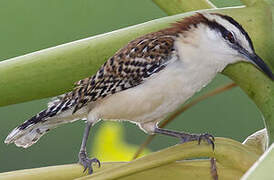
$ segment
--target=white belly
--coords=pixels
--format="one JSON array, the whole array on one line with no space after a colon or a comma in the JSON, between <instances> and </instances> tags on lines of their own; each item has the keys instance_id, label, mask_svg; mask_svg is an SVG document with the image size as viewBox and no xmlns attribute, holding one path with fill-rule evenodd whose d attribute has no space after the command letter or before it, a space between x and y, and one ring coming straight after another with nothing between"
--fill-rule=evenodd
<instances>
[{"instance_id":1,"label":"white belly","mask_svg":"<svg viewBox=\"0 0 274 180\"><path fill-rule=\"evenodd\" d=\"M111 120L126 120L142 124L150 122L158 122L164 118L169 113L173 111L177 108L212 79L213 75L201 79L203 73L197 71L193 71L192 67L184 67L185 65L180 61L178 60L168 65L165 69L154 75L153 75L142 84L133 88L114 94L100 101L95 103L93 108L89 116L95 116L99 118Z\"/></svg>"}]
</instances>

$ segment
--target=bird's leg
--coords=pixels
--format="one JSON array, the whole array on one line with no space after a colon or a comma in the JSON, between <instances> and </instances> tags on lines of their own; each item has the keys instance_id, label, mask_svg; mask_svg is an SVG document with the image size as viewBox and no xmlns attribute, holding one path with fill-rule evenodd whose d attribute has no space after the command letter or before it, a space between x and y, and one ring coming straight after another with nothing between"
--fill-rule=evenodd
<instances>
[{"instance_id":1,"label":"bird's leg","mask_svg":"<svg viewBox=\"0 0 274 180\"><path fill-rule=\"evenodd\" d=\"M81 147L78 155L79 161L80 164L84 166L84 173L88 168L88 173L91 174L93 173L92 163L97 163L100 168L100 161L96 158L91 158L93 159L88 158L86 150L86 145L92 123L87 121L83 136Z\"/></svg>"},{"instance_id":2,"label":"bird's leg","mask_svg":"<svg viewBox=\"0 0 274 180\"><path fill-rule=\"evenodd\" d=\"M212 145L213 151L214 149L214 136L210 134L206 133L202 134L193 134L182 132L173 131L160 128L156 127L158 128L155 128L154 133L161 134L178 138L182 141L180 142L183 143L191 141L198 141L198 144L200 144L201 140L208 142L208 144Z\"/></svg>"}]
</instances>

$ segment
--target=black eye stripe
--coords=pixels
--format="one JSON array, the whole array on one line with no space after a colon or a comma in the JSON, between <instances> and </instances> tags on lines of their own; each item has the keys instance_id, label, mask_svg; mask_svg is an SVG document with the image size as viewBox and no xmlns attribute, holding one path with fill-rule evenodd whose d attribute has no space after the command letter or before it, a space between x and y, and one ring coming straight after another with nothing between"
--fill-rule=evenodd
<instances>
[{"instance_id":1,"label":"black eye stripe","mask_svg":"<svg viewBox=\"0 0 274 180\"><path fill-rule=\"evenodd\" d=\"M208 21L207 23L211 29L218 31L221 33L223 38L226 39L227 39L227 35L230 33L232 32L230 32L225 28L221 25L215 21Z\"/></svg>"},{"instance_id":2,"label":"black eye stripe","mask_svg":"<svg viewBox=\"0 0 274 180\"><path fill-rule=\"evenodd\" d=\"M237 28L243 34L245 38L248 42L251 49L254 51L254 47L252 42L248 34L238 22L237 22L231 17L224 15L216 13L211 13L211 14L219 16L224 19L226 20ZM214 20L212 21L206 18L206 21L204 23L206 24L212 29L218 32L220 32L223 37L223 38L227 39L226 36L227 35L229 31L227 30L221 25L215 21ZM236 41L234 44L237 43ZM235 41L235 36L234 39Z\"/></svg>"},{"instance_id":3,"label":"black eye stripe","mask_svg":"<svg viewBox=\"0 0 274 180\"><path fill-rule=\"evenodd\" d=\"M254 47L252 42L248 34L239 23L235 21L232 17L216 13L214 13L214 14L219 16L225 19L230 23L234 25L237 29L239 29L242 34L244 35L250 46L253 51L254 51Z\"/></svg>"}]
</instances>

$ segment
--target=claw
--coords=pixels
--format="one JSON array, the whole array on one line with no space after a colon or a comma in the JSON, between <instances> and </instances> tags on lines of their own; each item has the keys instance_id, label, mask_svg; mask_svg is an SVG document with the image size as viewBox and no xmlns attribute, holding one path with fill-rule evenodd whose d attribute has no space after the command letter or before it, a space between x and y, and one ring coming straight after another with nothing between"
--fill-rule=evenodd
<instances>
[{"instance_id":1,"label":"claw","mask_svg":"<svg viewBox=\"0 0 274 180\"><path fill-rule=\"evenodd\" d=\"M207 142L208 144L212 145L212 149L214 150L215 149L215 145L214 143L215 139L213 135L207 133L198 135L196 134L189 134L183 133L181 136L181 142L184 143L190 141L198 141L199 146L202 140Z\"/></svg>"},{"instance_id":2,"label":"claw","mask_svg":"<svg viewBox=\"0 0 274 180\"><path fill-rule=\"evenodd\" d=\"M94 161L96 161L94 162L98 164L98 168L102 167L101 166L101 163L100 162L97 158L93 158Z\"/></svg>"},{"instance_id":3,"label":"claw","mask_svg":"<svg viewBox=\"0 0 274 180\"><path fill-rule=\"evenodd\" d=\"M93 172L92 164L94 163L97 163L99 168L100 166L101 168L101 164L100 161L96 158L91 158L93 159L88 158L85 152L80 152L79 155L79 162L82 166L83 165L84 168L83 172L85 172L88 168L88 173L90 174L94 173Z\"/></svg>"},{"instance_id":4,"label":"claw","mask_svg":"<svg viewBox=\"0 0 274 180\"><path fill-rule=\"evenodd\" d=\"M84 167L83 173L86 171L88 166L86 165L88 164L85 164L79 163L82 164Z\"/></svg>"},{"instance_id":5,"label":"claw","mask_svg":"<svg viewBox=\"0 0 274 180\"><path fill-rule=\"evenodd\" d=\"M211 140L215 141L215 137L213 135L209 134L208 135L213 139Z\"/></svg>"},{"instance_id":6,"label":"claw","mask_svg":"<svg viewBox=\"0 0 274 180\"><path fill-rule=\"evenodd\" d=\"M198 141L198 144L200 144L202 140L207 141L207 143L212 145L212 147L213 151L215 147L214 143L215 139L213 135L207 133L198 135L199 134L189 134L189 133L173 131L165 129L159 128L155 128L154 132L160 134L166 135L178 138L180 138L182 144L183 143L191 141Z\"/></svg>"},{"instance_id":7,"label":"claw","mask_svg":"<svg viewBox=\"0 0 274 180\"><path fill-rule=\"evenodd\" d=\"M198 137L198 143L199 145L202 140L207 141L208 144L212 145L212 149L214 150L215 146L214 142L215 140L214 136L210 134L206 133L205 134L197 135Z\"/></svg>"},{"instance_id":8,"label":"claw","mask_svg":"<svg viewBox=\"0 0 274 180\"><path fill-rule=\"evenodd\" d=\"M93 172L93 167L92 169L91 164L88 171L89 174L92 174Z\"/></svg>"}]
</instances>

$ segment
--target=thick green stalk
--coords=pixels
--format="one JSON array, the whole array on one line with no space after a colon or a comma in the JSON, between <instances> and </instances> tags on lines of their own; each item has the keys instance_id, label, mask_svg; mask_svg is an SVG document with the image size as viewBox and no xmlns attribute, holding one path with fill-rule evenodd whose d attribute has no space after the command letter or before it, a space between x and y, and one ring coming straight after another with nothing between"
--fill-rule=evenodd
<instances>
[{"instance_id":1,"label":"thick green stalk","mask_svg":"<svg viewBox=\"0 0 274 180\"><path fill-rule=\"evenodd\" d=\"M216 8L210 1L204 0L191 0L193 1L185 0L179 0L181 1L175 0L167 0L169 1L163 0L153 0L154 3L158 5L161 9L169 15L173 15L181 13L193 11L197 10L206 9Z\"/></svg>"},{"instance_id":2,"label":"thick green stalk","mask_svg":"<svg viewBox=\"0 0 274 180\"><path fill-rule=\"evenodd\" d=\"M154 180L163 179L163 177L169 177L173 180L182 180L182 177L187 177L184 179L207 180L212 180L210 172L210 165L209 160L195 160L191 161L187 161L173 162L165 165L150 169L147 169L141 172L130 174L125 177L118 179L121 180L146 179ZM64 165L45 167L32 169L28 169L15 171L4 173L0 173L0 179L7 180L63 180L67 180L79 178L86 176L87 174L82 172L83 170L80 165L74 164L70 164L68 165ZM218 175L220 179L239 179L244 173L234 168L225 167L217 162L218 171ZM94 167L95 173L103 171L107 169L114 168L128 162L103 162L101 168Z\"/></svg>"},{"instance_id":3,"label":"thick green stalk","mask_svg":"<svg viewBox=\"0 0 274 180\"><path fill-rule=\"evenodd\" d=\"M78 178L87 175L87 172L83 173L83 167L79 164L68 164L66 165L62 165L52 166L37 168L28 169L12 171L8 172L0 173L0 179L7 180L38 180L36 179L43 180L57 180L55 179L61 180L65 180ZM108 168L112 168L118 165L121 165L121 163L113 162L110 163L106 162L107 163L102 163L102 167L98 170L102 171Z\"/></svg>"},{"instance_id":4,"label":"thick green stalk","mask_svg":"<svg viewBox=\"0 0 274 180\"><path fill-rule=\"evenodd\" d=\"M195 142L190 142L170 147L157 152L152 153L136 160L124 163L118 162L103 162L101 168L94 167L94 174L87 176L83 172L83 167L78 164L64 165L39 168L21 170L3 173L0 173L0 179L11 180L22 179L26 179L30 180L35 179L42 179L46 180L55 179L73 179L77 178L84 179L94 179L92 180L123 178L128 180L133 179L158 179L160 175L174 179L192 179L203 180L211 179L209 160L200 161L194 160L198 158L212 157L216 158L218 171L220 179L235 179L235 177L241 177L260 156L256 150L256 148L252 148L230 139L222 138L216 138L215 145L217 146L213 152L211 146L203 142L199 145ZM187 159L189 161L180 161Z\"/></svg>"},{"instance_id":5,"label":"thick green stalk","mask_svg":"<svg viewBox=\"0 0 274 180\"><path fill-rule=\"evenodd\" d=\"M245 146L238 142L232 140L221 138L216 138L215 145L216 143L216 148L213 153L211 146L205 144L197 145L197 142L191 142L174 146L154 153L135 160L123 165L112 168L87 176L81 178L78 180L91 179L95 180L112 179L116 179L141 172L150 169L162 166L179 160L194 159L206 157L215 157L220 164L225 167L235 169L243 173L256 161L259 155L253 152L253 150L246 146ZM195 172L196 170L194 167L189 170Z\"/></svg>"}]
</instances>

